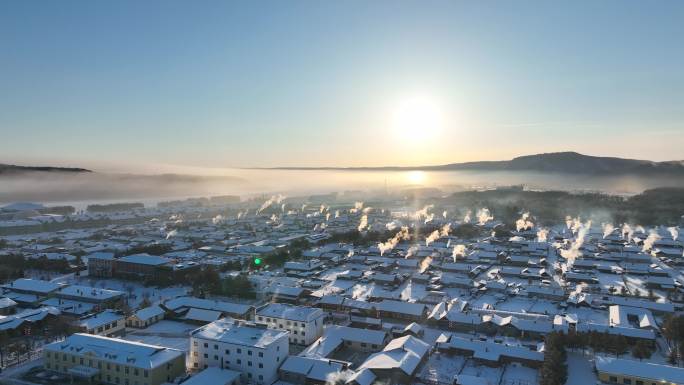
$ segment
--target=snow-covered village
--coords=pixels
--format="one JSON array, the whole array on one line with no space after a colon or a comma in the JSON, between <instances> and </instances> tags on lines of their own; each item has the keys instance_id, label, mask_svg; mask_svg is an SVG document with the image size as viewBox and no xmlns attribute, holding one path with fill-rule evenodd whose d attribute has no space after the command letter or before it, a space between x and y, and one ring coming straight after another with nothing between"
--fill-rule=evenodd
<instances>
[{"instance_id":1,"label":"snow-covered village","mask_svg":"<svg viewBox=\"0 0 684 385\"><path fill-rule=\"evenodd\" d=\"M551 383L584 384L684 384L684 276L682 272L684 243L677 224L672 226L601 222L590 216L565 216L554 223L538 219L533 210L516 212L506 220L487 207L455 207L439 196L377 197L364 202L359 192L293 197L278 195L245 199L229 196L161 202L153 205L115 203L89 206L81 210L19 202L0 208L0 251L2 290L0 301L0 381L9 384L79 384L102 383L133 385L187 384L258 385L322 384L529 385Z\"/></svg>"}]
</instances>

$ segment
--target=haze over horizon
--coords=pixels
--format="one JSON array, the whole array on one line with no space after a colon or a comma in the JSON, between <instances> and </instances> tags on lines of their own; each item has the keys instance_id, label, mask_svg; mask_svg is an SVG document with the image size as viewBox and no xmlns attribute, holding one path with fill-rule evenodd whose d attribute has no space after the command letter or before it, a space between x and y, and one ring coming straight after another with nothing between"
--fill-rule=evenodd
<instances>
[{"instance_id":1,"label":"haze over horizon","mask_svg":"<svg viewBox=\"0 0 684 385\"><path fill-rule=\"evenodd\" d=\"M84 1L49 2L25 1L0 4L0 41L6 54L0 62L0 137L0 164L75 166L105 171L210 173L230 167L329 166L415 166L486 160L507 160L522 155L561 151L659 161L684 159L684 51L682 47L684 3L675 1L650 2L622 1L555 3L536 1L521 3L436 2L427 5L416 2L274 2L265 7L250 2L204 2L200 5L174 1L92 3Z\"/></svg>"}]
</instances>

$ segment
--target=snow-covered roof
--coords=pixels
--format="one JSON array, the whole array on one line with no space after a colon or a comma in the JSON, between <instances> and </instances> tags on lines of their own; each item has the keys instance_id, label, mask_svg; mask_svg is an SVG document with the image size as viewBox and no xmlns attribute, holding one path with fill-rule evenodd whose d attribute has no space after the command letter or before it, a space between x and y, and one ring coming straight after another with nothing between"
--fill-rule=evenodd
<instances>
[{"instance_id":1,"label":"snow-covered roof","mask_svg":"<svg viewBox=\"0 0 684 385\"><path fill-rule=\"evenodd\" d=\"M238 345L251 346L259 348L265 348L283 338L287 339L289 333L286 331L268 329L251 324L239 322L228 318L223 318L197 329L191 333L191 337L216 341Z\"/></svg>"},{"instance_id":2,"label":"snow-covered roof","mask_svg":"<svg viewBox=\"0 0 684 385\"><path fill-rule=\"evenodd\" d=\"M172 262L170 259L158 256L155 256L147 254L136 254L132 255L126 256L119 259L120 262L125 262L139 264L151 265L156 266L168 264Z\"/></svg>"},{"instance_id":3,"label":"snow-covered roof","mask_svg":"<svg viewBox=\"0 0 684 385\"><path fill-rule=\"evenodd\" d=\"M279 370L302 375L306 377L307 379L315 381L325 381L331 376L341 372L346 367L343 363L327 359L296 356L289 356L283 363Z\"/></svg>"},{"instance_id":4,"label":"snow-covered roof","mask_svg":"<svg viewBox=\"0 0 684 385\"><path fill-rule=\"evenodd\" d=\"M324 316L324 314L321 309L302 306L297 306L278 303L272 303L257 311L257 315L267 317L271 317L302 322L310 322Z\"/></svg>"},{"instance_id":5,"label":"snow-covered roof","mask_svg":"<svg viewBox=\"0 0 684 385\"><path fill-rule=\"evenodd\" d=\"M135 316L140 320L145 321L155 316L163 315L164 311L161 307L157 305L153 305L143 309L141 309L135 312Z\"/></svg>"},{"instance_id":6,"label":"snow-covered roof","mask_svg":"<svg viewBox=\"0 0 684 385\"><path fill-rule=\"evenodd\" d=\"M123 320L124 316L123 315L110 310L107 310L82 319L79 322L79 326L91 330L104 325L117 321Z\"/></svg>"},{"instance_id":7,"label":"snow-covered roof","mask_svg":"<svg viewBox=\"0 0 684 385\"><path fill-rule=\"evenodd\" d=\"M658 364L649 362L615 358L609 357L597 356L595 362L596 369L600 372L604 372L617 375L634 377L647 379L663 383L667 383L684 384L684 368Z\"/></svg>"},{"instance_id":8,"label":"snow-covered roof","mask_svg":"<svg viewBox=\"0 0 684 385\"><path fill-rule=\"evenodd\" d=\"M31 279L24 278L20 278L10 283L5 285L4 287L11 290L16 290L36 293L47 294L52 292L60 288L59 284L47 281Z\"/></svg>"},{"instance_id":9,"label":"snow-covered roof","mask_svg":"<svg viewBox=\"0 0 684 385\"><path fill-rule=\"evenodd\" d=\"M45 350L55 352L77 353L82 355L91 354L102 360L114 363L146 369L151 369L165 364L171 360L184 356L183 352L179 350L158 346L151 345L119 339L81 333L77 333L68 337L63 341L56 342L49 344L44 347Z\"/></svg>"},{"instance_id":10,"label":"snow-covered roof","mask_svg":"<svg viewBox=\"0 0 684 385\"><path fill-rule=\"evenodd\" d=\"M227 369L223 369L216 367L209 367L192 376L181 384L186 385L204 385L208 384L215 385L224 385L233 384L236 379L240 378L241 372Z\"/></svg>"},{"instance_id":11,"label":"snow-covered roof","mask_svg":"<svg viewBox=\"0 0 684 385\"><path fill-rule=\"evenodd\" d=\"M382 352L372 354L366 361L359 366L359 369L397 369L402 371L408 376L412 375L424 357L430 349L430 345L411 335L392 340L385 347Z\"/></svg>"}]
</instances>

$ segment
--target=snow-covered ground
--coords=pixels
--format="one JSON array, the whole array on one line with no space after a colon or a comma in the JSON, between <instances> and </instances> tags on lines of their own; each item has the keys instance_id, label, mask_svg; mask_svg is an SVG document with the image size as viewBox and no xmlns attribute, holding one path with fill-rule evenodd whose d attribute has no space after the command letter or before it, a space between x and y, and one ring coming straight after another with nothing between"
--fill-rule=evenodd
<instances>
[{"instance_id":1,"label":"snow-covered ground","mask_svg":"<svg viewBox=\"0 0 684 385\"><path fill-rule=\"evenodd\" d=\"M583 355L577 352L568 352L567 356L568 372L568 379L565 385L591 385L597 383L597 379L591 359L589 355Z\"/></svg>"}]
</instances>

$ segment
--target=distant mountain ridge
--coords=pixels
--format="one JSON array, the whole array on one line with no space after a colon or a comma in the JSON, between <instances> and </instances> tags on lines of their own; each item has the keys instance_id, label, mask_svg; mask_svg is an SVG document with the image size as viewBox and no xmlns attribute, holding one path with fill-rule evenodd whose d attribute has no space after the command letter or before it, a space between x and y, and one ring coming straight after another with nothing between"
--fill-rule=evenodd
<instances>
[{"instance_id":1,"label":"distant mountain ridge","mask_svg":"<svg viewBox=\"0 0 684 385\"><path fill-rule=\"evenodd\" d=\"M81 168L60 167L44 166L21 166L5 164L0 164L0 175L7 174L18 174L34 172L66 173L89 173L93 171L87 169Z\"/></svg>"},{"instance_id":2,"label":"distant mountain ridge","mask_svg":"<svg viewBox=\"0 0 684 385\"><path fill-rule=\"evenodd\" d=\"M660 162L612 157L605 157L584 155L576 152L556 152L522 156L505 161L481 161L429 166L390 167L278 167L270 169L293 170L323 170L378 171L408 171L412 170L437 171L467 170L472 171L527 171L547 173L563 173L593 175L613 174L632 174L645 175L650 174L684 176L684 161L668 161Z\"/></svg>"}]
</instances>

